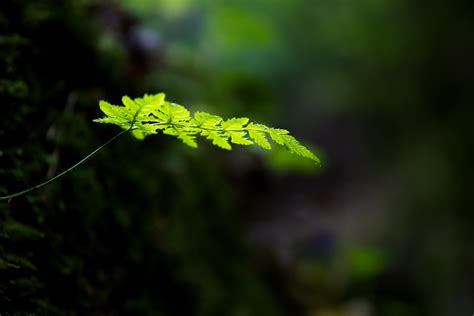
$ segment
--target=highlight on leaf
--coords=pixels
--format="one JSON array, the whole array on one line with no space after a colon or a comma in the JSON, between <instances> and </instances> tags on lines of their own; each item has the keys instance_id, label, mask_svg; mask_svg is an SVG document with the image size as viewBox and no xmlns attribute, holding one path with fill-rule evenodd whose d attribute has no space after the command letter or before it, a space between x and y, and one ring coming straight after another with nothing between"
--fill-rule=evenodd
<instances>
[{"instance_id":1,"label":"highlight on leaf","mask_svg":"<svg viewBox=\"0 0 474 316\"><path fill-rule=\"evenodd\" d=\"M243 145L256 145L267 150L273 148L269 140L277 144L285 147L290 153L310 159L319 164L319 158L304 146L285 129L272 128L265 125L252 122L246 117L223 119L219 116L203 112L197 112L191 115L188 109L181 105L166 101L164 92L153 95L146 95L142 98L131 99L127 95L122 98L122 106L111 104L105 101L100 101L99 107L106 116L93 121L97 122L115 124L126 130L130 130L135 138L142 139L149 135L157 134L161 130L164 134L175 136L188 146L196 148L197 144L196 140L197 136L201 136L211 141L215 145L223 149L232 150L232 144Z\"/></svg>"}]
</instances>

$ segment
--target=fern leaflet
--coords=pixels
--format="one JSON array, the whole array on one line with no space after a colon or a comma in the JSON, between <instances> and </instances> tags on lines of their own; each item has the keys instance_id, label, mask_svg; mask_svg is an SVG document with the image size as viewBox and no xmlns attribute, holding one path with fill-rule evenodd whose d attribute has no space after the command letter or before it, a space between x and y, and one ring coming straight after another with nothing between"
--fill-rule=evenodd
<instances>
[{"instance_id":1,"label":"fern leaflet","mask_svg":"<svg viewBox=\"0 0 474 316\"><path fill-rule=\"evenodd\" d=\"M255 144L267 150L272 149L268 137L276 143L285 147L290 153L310 159L320 165L319 158L286 131L288 130L272 128L265 125L251 122L245 117L223 120L221 117L204 112L197 112L192 116L186 108L181 105L165 101L165 93L159 93L155 95L146 95L142 98L137 98L133 100L126 95L122 99L123 106L113 105L105 101L100 101L99 107L106 116L94 120L95 122L113 124L125 129L113 137L72 166L53 177L39 184L19 192L0 197L0 201L9 201L14 198L24 195L32 191L43 187L59 179L86 162L116 139L129 132L137 139L143 139L149 135L156 134L161 130L168 135L175 136L189 146L196 148L197 144L196 139L198 135L211 140L214 145L227 150L232 149L231 144L248 145ZM0 259L0 269L3 263Z\"/></svg>"},{"instance_id":2,"label":"fern leaflet","mask_svg":"<svg viewBox=\"0 0 474 316\"><path fill-rule=\"evenodd\" d=\"M122 98L123 106L113 105L102 100L99 105L105 117L94 120L94 122L115 124L124 129L132 131L132 135L138 139L143 139L149 135L156 134L161 130L168 135L175 136L187 145L196 148L197 144L196 139L198 135L204 137L220 148L228 150L232 149L231 144L246 145L255 144L267 150L272 149L269 138L277 144L285 147L290 153L311 159L319 164L319 158L303 145L286 130L269 127L265 125L249 122L249 118L243 117L224 120L221 117L204 112L197 112L192 116L184 106L166 101L163 92L155 95L146 95L142 98L137 98L133 100L126 96Z\"/></svg>"}]
</instances>

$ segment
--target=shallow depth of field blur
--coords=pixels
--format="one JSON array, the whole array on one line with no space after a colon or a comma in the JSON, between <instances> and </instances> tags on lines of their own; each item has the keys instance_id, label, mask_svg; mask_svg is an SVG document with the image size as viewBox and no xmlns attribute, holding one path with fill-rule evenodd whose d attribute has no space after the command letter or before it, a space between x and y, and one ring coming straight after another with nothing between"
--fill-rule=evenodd
<instances>
[{"instance_id":1,"label":"shallow depth of field blur","mask_svg":"<svg viewBox=\"0 0 474 316\"><path fill-rule=\"evenodd\" d=\"M474 95L474 5L473 0L435 1L407 0L257 0L197 1L187 0L55 1L2 0L0 6L0 93L2 113L0 128L0 196L16 192L61 172L117 133L117 127L95 124L91 120L100 116L99 99L119 104L121 96L141 97L144 93L166 92L168 100L225 117L247 116L256 121L289 130L323 160L320 168L279 148L269 151L236 145L231 152L218 149L201 140L196 150L167 135L153 136L141 141L125 136L67 177L41 190L0 205L0 315L212 315L405 316L471 315L474 311L473 115Z\"/></svg>"}]
</instances>

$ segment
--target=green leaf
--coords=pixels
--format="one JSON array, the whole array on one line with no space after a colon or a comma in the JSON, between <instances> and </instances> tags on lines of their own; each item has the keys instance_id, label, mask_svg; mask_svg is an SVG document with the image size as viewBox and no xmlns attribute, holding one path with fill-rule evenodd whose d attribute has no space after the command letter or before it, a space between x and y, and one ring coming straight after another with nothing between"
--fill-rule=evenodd
<instances>
[{"instance_id":1,"label":"green leaf","mask_svg":"<svg viewBox=\"0 0 474 316\"><path fill-rule=\"evenodd\" d=\"M107 123L119 125L121 125L130 123L126 120L122 118L118 117L106 117L102 118L95 119L92 121L99 123Z\"/></svg>"},{"instance_id":2,"label":"green leaf","mask_svg":"<svg viewBox=\"0 0 474 316\"><path fill-rule=\"evenodd\" d=\"M122 118L126 120L129 120L133 118L133 112L131 112L127 111L124 107L113 105L105 101L100 101L99 105L101 110L109 117L113 117Z\"/></svg>"},{"instance_id":3,"label":"green leaf","mask_svg":"<svg viewBox=\"0 0 474 316\"><path fill-rule=\"evenodd\" d=\"M147 135L156 134L160 129L165 134L175 136L191 147L197 147L196 137L199 135L211 140L214 145L227 150L232 148L230 143L245 145L255 144L267 150L272 149L268 136L277 144L285 147L290 153L311 159L319 164L319 159L310 151L284 129L272 128L265 125L252 122L247 117L233 118L224 120L219 116L203 112L195 112L192 118L190 113L184 106L166 101L164 92L153 95L145 95L141 98L132 99L126 95L122 99L123 106L113 105L103 100L99 104L100 108L106 116L95 120L95 122L113 124L125 129L129 129L134 137L138 139L144 139Z\"/></svg>"},{"instance_id":4,"label":"green leaf","mask_svg":"<svg viewBox=\"0 0 474 316\"><path fill-rule=\"evenodd\" d=\"M310 151L304 146L299 143L293 136L289 135L283 135L284 145L290 152L291 153L304 157L314 160L317 164L320 164L320 160Z\"/></svg>"},{"instance_id":5,"label":"green leaf","mask_svg":"<svg viewBox=\"0 0 474 316\"><path fill-rule=\"evenodd\" d=\"M132 130L132 135L136 138L140 140L143 140L145 138L145 134L142 130L136 129L137 130Z\"/></svg>"},{"instance_id":6,"label":"green leaf","mask_svg":"<svg viewBox=\"0 0 474 316\"><path fill-rule=\"evenodd\" d=\"M143 98L135 98L134 101L144 109L143 112L150 111L149 107L150 108L155 109L163 104L165 99L165 94L163 93L157 93L159 94L151 95L145 94Z\"/></svg>"},{"instance_id":7,"label":"green leaf","mask_svg":"<svg viewBox=\"0 0 474 316\"><path fill-rule=\"evenodd\" d=\"M206 136L207 139L212 140L212 143L217 146L223 149L229 150L233 149L232 148L228 141L229 136L218 131L212 130L203 130L201 133L202 136Z\"/></svg>"},{"instance_id":8,"label":"green leaf","mask_svg":"<svg viewBox=\"0 0 474 316\"><path fill-rule=\"evenodd\" d=\"M242 118L232 118L222 122L221 125L222 126L224 130L243 130L243 125L247 124L249 120L249 119L244 117Z\"/></svg>"},{"instance_id":9,"label":"green leaf","mask_svg":"<svg viewBox=\"0 0 474 316\"><path fill-rule=\"evenodd\" d=\"M285 143L285 139L284 141L283 135L287 135L289 132L286 130L282 129L268 128L267 131L272 139L274 141L278 144L280 145L284 145Z\"/></svg>"},{"instance_id":10,"label":"green leaf","mask_svg":"<svg viewBox=\"0 0 474 316\"><path fill-rule=\"evenodd\" d=\"M134 118L135 122L149 122L156 121L155 118L151 114L157 109L164 103L165 93L160 93L155 95L146 95L142 98L137 98L133 101L127 97L124 97L122 100L126 107L133 107L132 101L135 105L135 108L138 108L134 114Z\"/></svg>"},{"instance_id":11,"label":"green leaf","mask_svg":"<svg viewBox=\"0 0 474 316\"><path fill-rule=\"evenodd\" d=\"M200 127L210 127L218 125L222 120L222 118L216 115L212 115L208 113L204 112L196 112L193 119L193 123Z\"/></svg>"},{"instance_id":12,"label":"green leaf","mask_svg":"<svg viewBox=\"0 0 474 316\"><path fill-rule=\"evenodd\" d=\"M140 109L140 105L136 103L131 99L127 96L123 96L122 99L122 103L124 104L126 109L131 112L135 116Z\"/></svg>"},{"instance_id":13,"label":"green leaf","mask_svg":"<svg viewBox=\"0 0 474 316\"><path fill-rule=\"evenodd\" d=\"M176 136L180 139L187 145L194 148L197 148L197 144L195 140L195 135L191 134L190 132L178 127L174 126L164 129L163 133L169 135Z\"/></svg>"},{"instance_id":14,"label":"green leaf","mask_svg":"<svg viewBox=\"0 0 474 316\"><path fill-rule=\"evenodd\" d=\"M156 109L153 113L156 116L160 119L165 122L173 123L177 123L190 120L190 114L188 110L184 107L180 105L173 103L168 102L164 102L163 104Z\"/></svg>"},{"instance_id":15,"label":"green leaf","mask_svg":"<svg viewBox=\"0 0 474 316\"><path fill-rule=\"evenodd\" d=\"M265 149L269 150L271 149L271 145L270 144L266 138L265 133L260 131L253 130L249 130L249 136L253 139L256 144Z\"/></svg>"},{"instance_id":16,"label":"green leaf","mask_svg":"<svg viewBox=\"0 0 474 316\"><path fill-rule=\"evenodd\" d=\"M247 133L243 131L242 132L236 131L226 131L226 133L230 136L231 142L236 144L243 145L250 145L254 143L246 137Z\"/></svg>"},{"instance_id":17,"label":"green leaf","mask_svg":"<svg viewBox=\"0 0 474 316\"><path fill-rule=\"evenodd\" d=\"M265 125L259 124L250 123L247 127L250 138L252 138L256 144L265 149L270 150L271 146L266 137L265 134L264 129L265 131L267 127Z\"/></svg>"}]
</instances>

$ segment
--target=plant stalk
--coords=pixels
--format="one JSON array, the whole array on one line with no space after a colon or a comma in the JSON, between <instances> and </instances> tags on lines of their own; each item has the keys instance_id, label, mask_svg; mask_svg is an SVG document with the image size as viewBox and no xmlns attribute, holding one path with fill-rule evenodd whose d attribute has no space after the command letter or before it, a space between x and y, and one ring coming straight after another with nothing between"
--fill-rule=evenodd
<instances>
[{"instance_id":1,"label":"plant stalk","mask_svg":"<svg viewBox=\"0 0 474 316\"><path fill-rule=\"evenodd\" d=\"M0 196L0 201L8 200L8 202L13 198L18 197L45 186L57 180L81 165L86 162L112 142L124 134L132 130L132 126L129 129L122 131L103 144L74 165L67 169L50 179L44 182L34 186L22 191L10 195L4 196Z\"/></svg>"}]
</instances>

